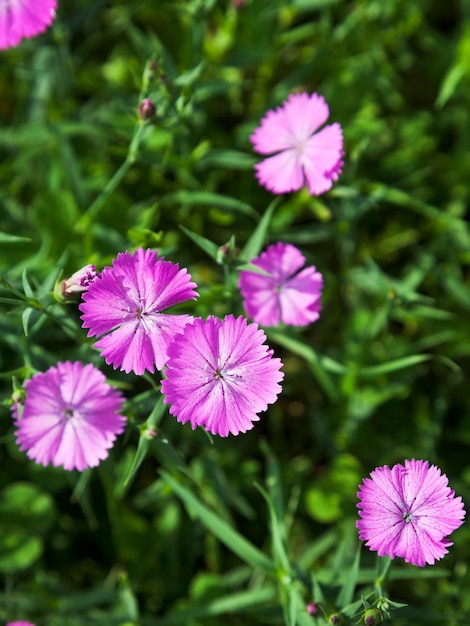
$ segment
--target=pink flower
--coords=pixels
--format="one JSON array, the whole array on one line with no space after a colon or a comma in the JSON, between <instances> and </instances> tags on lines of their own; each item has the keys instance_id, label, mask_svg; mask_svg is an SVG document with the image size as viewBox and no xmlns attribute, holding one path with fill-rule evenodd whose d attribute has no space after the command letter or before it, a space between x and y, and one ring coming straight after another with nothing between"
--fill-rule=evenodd
<instances>
[{"instance_id":1,"label":"pink flower","mask_svg":"<svg viewBox=\"0 0 470 626\"><path fill-rule=\"evenodd\" d=\"M67 470L75 469L82 471L87 468L96 466L108 456L108 450L112 447L117 435L124 431L126 419L120 413L123 399L120 392L107 384L104 375L91 364L84 365L79 362L64 362L51 367L44 373L38 373L25 383L26 399L22 408L16 403L13 408L17 441L21 450L26 450L28 458L34 459L37 464L60 466Z\"/></svg>"},{"instance_id":2,"label":"pink flower","mask_svg":"<svg viewBox=\"0 0 470 626\"><path fill-rule=\"evenodd\" d=\"M0 0L0 49L5 49L19 45L23 38L29 38L37 35L45 31L55 18L55 11L57 7L57 0Z\"/></svg>"},{"instance_id":3,"label":"pink flower","mask_svg":"<svg viewBox=\"0 0 470 626\"><path fill-rule=\"evenodd\" d=\"M264 343L266 337L256 324L248 324L245 318L229 315L222 320L211 316L205 321L199 318L185 328L183 334L177 335L168 348L167 377L162 383L162 391L165 396L164 402L171 405L168 411L182 423L190 422L193 429L201 425L209 432L225 437L230 433L234 435L251 429L254 421L259 421L258 413L267 409L268 405L274 403L282 389L278 383L284 378L280 370L282 363Z\"/></svg>"},{"instance_id":4,"label":"pink flower","mask_svg":"<svg viewBox=\"0 0 470 626\"><path fill-rule=\"evenodd\" d=\"M168 344L176 334L181 333L186 324L193 320L189 315L162 314L161 310L194 298L198 295L192 288L196 287L186 269L179 269L178 265L157 257L157 252L140 248L133 254L127 252L119 254L112 267L105 267L100 278L93 282L82 297L84 301L79 307L82 312L83 328L89 328L88 336L102 336L95 344L108 364L115 368L119 367L127 373L133 371L139 376L147 370L154 373L154 368L161 369L166 361Z\"/></svg>"},{"instance_id":5,"label":"pink flower","mask_svg":"<svg viewBox=\"0 0 470 626\"><path fill-rule=\"evenodd\" d=\"M5 625L8 626L36 626L30 622L22 621L15 621L13 622L9 622Z\"/></svg>"},{"instance_id":6,"label":"pink flower","mask_svg":"<svg viewBox=\"0 0 470 626\"><path fill-rule=\"evenodd\" d=\"M323 284L322 275L312 266L301 269L305 263L305 258L300 251L293 245L279 242L270 246L258 257L250 262L266 273L258 273L247 270L240 271L239 285L244 300L243 304L248 316L258 323L267 326L276 326L282 323L289 325L300 326L308 325L319 318L321 292Z\"/></svg>"},{"instance_id":7,"label":"pink flower","mask_svg":"<svg viewBox=\"0 0 470 626\"><path fill-rule=\"evenodd\" d=\"M431 565L445 555L452 544L446 540L447 536L462 524L465 513L462 500L448 486L447 477L434 465L429 466L428 461L417 460L405 461L404 467L400 464L394 465L391 469L387 466L377 468L360 485L358 495L360 501L358 505L360 518L356 523L360 537L370 549L378 552L379 556L402 557L407 562L420 566Z\"/></svg>"},{"instance_id":8,"label":"pink flower","mask_svg":"<svg viewBox=\"0 0 470 626\"><path fill-rule=\"evenodd\" d=\"M91 284L96 279L97 275L95 265L89 264L72 274L68 279L63 280L61 284L61 289L63 297L69 297L75 295L73 294L81 293L87 290Z\"/></svg>"},{"instance_id":9,"label":"pink flower","mask_svg":"<svg viewBox=\"0 0 470 626\"><path fill-rule=\"evenodd\" d=\"M255 151L261 154L276 154L262 161L255 166L257 178L261 184L271 191L279 194L298 190L306 183L311 195L319 195L330 189L342 170L343 139L341 126L337 123L327 126L316 132L329 118L329 108L322 96L315 94L300 93L290 95L286 102L280 107L267 113L250 138Z\"/></svg>"}]
</instances>

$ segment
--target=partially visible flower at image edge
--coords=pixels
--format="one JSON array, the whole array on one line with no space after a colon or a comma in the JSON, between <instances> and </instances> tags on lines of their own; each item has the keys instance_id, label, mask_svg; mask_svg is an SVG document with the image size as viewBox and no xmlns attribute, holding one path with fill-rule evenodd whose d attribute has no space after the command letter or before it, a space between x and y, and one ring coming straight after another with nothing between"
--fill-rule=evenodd
<instances>
[{"instance_id":1,"label":"partially visible flower at image edge","mask_svg":"<svg viewBox=\"0 0 470 626\"><path fill-rule=\"evenodd\" d=\"M258 323L265 326L277 326L281 323L296 326L304 326L318 320L321 307L321 293L323 285L323 278L313 265L302 269L306 260L299 249L290 244L279 242L270 246L258 257L252 260L251 264L263 270L266 273L259 273L247 270L240 271L239 284L243 299L243 305L248 316Z\"/></svg>"},{"instance_id":2,"label":"partially visible flower at image edge","mask_svg":"<svg viewBox=\"0 0 470 626\"><path fill-rule=\"evenodd\" d=\"M356 523L360 537L371 550L378 552L379 556L401 557L407 562L419 566L431 565L448 553L447 548L453 544L446 540L447 536L461 525L465 516L464 506L461 497L456 497L454 492L448 486L448 480L441 470L426 460L405 460L405 465L397 464L390 468L386 466L376 468L360 485L358 495L360 501L358 505L360 518Z\"/></svg>"},{"instance_id":3,"label":"partially visible flower at image edge","mask_svg":"<svg viewBox=\"0 0 470 626\"><path fill-rule=\"evenodd\" d=\"M75 469L82 471L89 467L94 467L107 457L117 435L124 431L126 419L120 412L122 408L123 400L121 393L107 383L104 375L93 365L66 361L51 367L45 372L39 372L25 383L26 398L23 405L15 404L12 409L16 429L15 433L20 450L26 451L27 456L38 464L60 466L67 470Z\"/></svg>"},{"instance_id":4,"label":"partially visible flower at image edge","mask_svg":"<svg viewBox=\"0 0 470 626\"><path fill-rule=\"evenodd\" d=\"M341 172L343 161L343 137L340 123L334 123L319 130L329 117L329 108L323 97L317 94L298 93L290 95L282 106L268 112L250 137L254 150L260 154L275 154L255 165L256 175L260 183L272 192L279 194L295 191L307 184L310 195L319 195L329 190Z\"/></svg>"},{"instance_id":5,"label":"partially visible flower at image edge","mask_svg":"<svg viewBox=\"0 0 470 626\"><path fill-rule=\"evenodd\" d=\"M101 337L94 345L100 350L107 363L128 373L132 371L139 376L147 370L153 373L155 368L162 369L166 361L168 344L193 318L189 315L165 314L161 312L170 307L197 297L196 287L186 269L180 269L178 265L157 256L157 251L140 248L133 255L129 252L119 253L112 266L104 268L99 278L93 282L82 296L83 302L78 306L82 313L83 327L89 329L88 335Z\"/></svg>"},{"instance_id":6,"label":"partially visible flower at image edge","mask_svg":"<svg viewBox=\"0 0 470 626\"><path fill-rule=\"evenodd\" d=\"M55 17L57 5L57 0L0 0L0 49L5 49L19 45L23 38L31 38L45 31L51 24Z\"/></svg>"},{"instance_id":7,"label":"partially visible flower at image edge","mask_svg":"<svg viewBox=\"0 0 470 626\"><path fill-rule=\"evenodd\" d=\"M258 413L266 410L269 404L273 404L282 389L279 383L283 378L281 359L273 357L273 351L265 344L266 336L257 324L250 323L242 316L236 318L231 314L222 319L211 316L205 321L199 318L185 328L184 333L175 337L168 349L168 360L162 387L165 403L170 405L169 411L181 423L190 422L192 429L201 426L211 433L224 437L246 432L252 428L254 422L259 420Z\"/></svg>"},{"instance_id":8,"label":"partially visible flower at image edge","mask_svg":"<svg viewBox=\"0 0 470 626\"><path fill-rule=\"evenodd\" d=\"M34 624L30 622L20 621L16 621L12 622L9 622L5 625L8 626L35 626Z\"/></svg>"}]
</instances>

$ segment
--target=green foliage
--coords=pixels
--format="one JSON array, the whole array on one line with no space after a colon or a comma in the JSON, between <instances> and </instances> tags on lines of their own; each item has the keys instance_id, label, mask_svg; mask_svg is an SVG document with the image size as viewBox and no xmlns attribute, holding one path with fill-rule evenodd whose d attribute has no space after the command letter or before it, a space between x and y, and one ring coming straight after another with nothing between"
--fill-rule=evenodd
<instances>
[{"instance_id":1,"label":"green foliage","mask_svg":"<svg viewBox=\"0 0 470 626\"><path fill-rule=\"evenodd\" d=\"M453 489L470 503L470 411L467 380L470 352L470 229L468 223L470 148L469 3L422 0L249 0L238 10L230 0L92 1L61 2L56 22L47 33L0 54L0 404L1 429L0 568L6 582L0 597L0 620L29 619L39 626L119 625L124 626L277 624L319 626L337 618L341 624L363 623L366 614L401 624L465 625L470 617L469 585L470 531L465 526L456 532L444 563L423 569L375 558L365 547L360 551L355 526L357 485L376 466L425 457L446 471ZM284 361L283 394L248 434L222 441L176 423L159 399L159 378L129 376L105 366L81 327L77 303L60 299L60 281L89 262L101 268L126 249L149 245L191 272L201 295L190 311L196 315L242 313L237 275L269 242L294 242L325 277L322 318L309 328L267 328L268 343ZM37 466L17 449L9 407L21 397L24 380L67 358L96 364L125 393L128 428L104 464L81 474ZM330 193L314 199L304 191L275 198L256 183L249 135L267 110L278 106L293 89L321 92L329 103L332 120L341 122L345 138L345 168ZM137 105L148 96L157 106L153 121L140 120Z\"/></svg>"}]
</instances>

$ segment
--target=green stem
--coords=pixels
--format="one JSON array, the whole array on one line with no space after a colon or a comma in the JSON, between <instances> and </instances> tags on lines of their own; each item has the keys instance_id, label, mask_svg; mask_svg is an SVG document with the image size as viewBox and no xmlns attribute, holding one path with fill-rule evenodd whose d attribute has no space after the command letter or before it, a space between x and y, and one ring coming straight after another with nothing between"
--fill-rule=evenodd
<instances>
[{"instance_id":1,"label":"green stem","mask_svg":"<svg viewBox=\"0 0 470 626\"><path fill-rule=\"evenodd\" d=\"M106 204L111 196L124 178L133 165L137 160L139 148L143 135L145 124L140 120L136 125L126 158L119 168L108 182L103 190L78 221L76 227L76 232L89 234L90 227Z\"/></svg>"}]
</instances>

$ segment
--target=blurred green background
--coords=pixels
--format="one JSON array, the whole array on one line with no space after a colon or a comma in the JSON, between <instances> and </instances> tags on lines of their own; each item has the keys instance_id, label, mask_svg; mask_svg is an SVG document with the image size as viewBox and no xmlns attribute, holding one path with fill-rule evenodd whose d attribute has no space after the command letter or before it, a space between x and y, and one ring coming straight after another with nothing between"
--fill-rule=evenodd
<instances>
[{"instance_id":1,"label":"blurred green background","mask_svg":"<svg viewBox=\"0 0 470 626\"><path fill-rule=\"evenodd\" d=\"M99 624L183 625L321 624L303 609L318 591L294 581L310 576L334 587L344 582L358 544L355 526L357 485L376 466L422 457L443 468L457 494L470 503L470 408L468 379L470 348L470 232L467 224L470 168L470 1L414 0L248 0L237 9L230 0L112 1L71 0L59 3L57 20L47 33L0 54L0 374L1 426L0 571L5 582L0 597L0 619L29 618L40 626ZM81 328L76 303L50 304L54 282L90 262L101 268L121 251L143 245L157 248L169 259L189 269L201 292L191 312L198 315L242 313L234 265L216 263L188 234L188 230L222 247L234 236L236 249L242 248L268 209L273 210L265 242L294 242L325 277L321 320L306 329L267 329L269 343L284 362L284 393L250 433L222 441L180 425L158 405L158 376L138 379L106 367ZM10 413L12 383L65 359L96 363L126 393L129 427L105 463L84 475L35 466L16 447ZM310 197L305 190L276 199L256 183L249 135L264 114L296 90L321 93L330 105L330 120L342 123L345 140L345 164L339 182L324 197ZM456 542L443 562L423 570L397 561L386 589L392 600L410 605L393 613L392 624L464 625L470 618L469 530L465 525L451 538ZM158 109L152 124L141 125L137 115L144 68L154 59L148 94ZM356 598L374 581L375 556L363 548ZM267 573L245 545L235 543L242 537L278 563L276 573ZM298 577L286 580L277 530ZM151 414L159 435L148 441L138 430ZM255 483L270 493L274 517ZM137 131L139 149L128 151ZM239 533L235 538L227 536L225 524ZM132 471L137 450L140 467Z\"/></svg>"}]
</instances>

